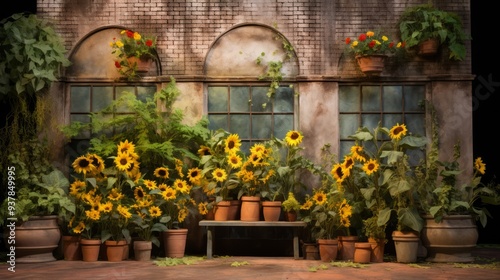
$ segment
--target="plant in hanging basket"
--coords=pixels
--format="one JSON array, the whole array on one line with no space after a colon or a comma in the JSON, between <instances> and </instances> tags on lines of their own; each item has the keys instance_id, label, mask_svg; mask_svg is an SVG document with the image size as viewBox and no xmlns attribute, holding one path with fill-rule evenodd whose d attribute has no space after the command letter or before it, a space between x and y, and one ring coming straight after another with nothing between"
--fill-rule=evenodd
<instances>
[{"instance_id":1,"label":"plant in hanging basket","mask_svg":"<svg viewBox=\"0 0 500 280\"><path fill-rule=\"evenodd\" d=\"M143 62L150 65L155 58L157 37L155 36L145 36L137 32L130 30L123 30L120 32L121 36L119 39L114 38L110 45L112 49L112 54L116 55L115 66L120 74L130 79L138 77L140 72L146 72L149 70L142 68Z\"/></svg>"}]
</instances>

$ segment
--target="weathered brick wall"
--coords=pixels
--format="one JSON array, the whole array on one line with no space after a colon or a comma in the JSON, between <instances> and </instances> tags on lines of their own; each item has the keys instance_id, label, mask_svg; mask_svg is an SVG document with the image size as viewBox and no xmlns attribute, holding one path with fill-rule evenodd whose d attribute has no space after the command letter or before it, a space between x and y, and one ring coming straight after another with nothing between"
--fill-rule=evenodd
<instances>
[{"instance_id":1,"label":"weathered brick wall","mask_svg":"<svg viewBox=\"0 0 500 280\"><path fill-rule=\"evenodd\" d=\"M406 7L428 2L429 1L346 0L337 1L329 0L222 0L217 1L161 0L144 1L130 0L38 0L37 12L39 16L49 19L55 23L57 32L63 36L68 50L73 49L84 36L97 29L107 26L121 26L145 33L158 35L158 49L164 75L202 75L205 55L216 38L237 24L255 22L275 27L294 45L300 64L300 76L322 76L355 74L355 64L342 55L345 37L356 37L359 33L378 28L382 28L393 37L397 34L396 23L399 16ZM469 53L465 61L458 63L451 63L444 57L432 60L415 60L403 65L395 65L392 75L399 76L443 74L469 74L471 70L470 61L470 44L468 44ZM456 12L462 19L466 28L470 31L470 8L469 1L463 0L445 1L433 1L437 7Z\"/></svg>"}]
</instances>

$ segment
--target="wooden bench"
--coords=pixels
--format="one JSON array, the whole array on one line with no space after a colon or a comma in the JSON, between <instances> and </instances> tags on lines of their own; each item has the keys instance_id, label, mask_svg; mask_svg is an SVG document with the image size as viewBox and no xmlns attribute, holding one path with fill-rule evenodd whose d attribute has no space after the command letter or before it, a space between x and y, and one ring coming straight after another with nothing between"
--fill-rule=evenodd
<instances>
[{"instance_id":1,"label":"wooden bench","mask_svg":"<svg viewBox=\"0 0 500 280\"><path fill-rule=\"evenodd\" d=\"M226 221L204 220L199 221L199 226L205 226L207 229L207 258L209 259L213 258L213 252L214 230L215 227L289 227L293 229L293 247L294 259L299 259L299 228L303 228L307 226L306 222L300 221L291 222L283 221L277 221L273 222L265 221L248 221L232 220Z\"/></svg>"}]
</instances>

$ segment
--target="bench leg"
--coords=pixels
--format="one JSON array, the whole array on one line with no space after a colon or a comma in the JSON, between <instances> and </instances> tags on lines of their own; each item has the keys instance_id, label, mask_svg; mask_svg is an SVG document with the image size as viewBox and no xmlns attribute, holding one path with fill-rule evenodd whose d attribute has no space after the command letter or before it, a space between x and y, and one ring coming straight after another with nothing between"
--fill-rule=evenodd
<instances>
[{"instance_id":1,"label":"bench leg","mask_svg":"<svg viewBox=\"0 0 500 280\"><path fill-rule=\"evenodd\" d=\"M208 226L207 229L207 259L212 259L213 257L213 250L212 252L213 247L214 229L214 227L210 226Z\"/></svg>"},{"instance_id":2,"label":"bench leg","mask_svg":"<svg viewBox=\"0 0 500 280\"><path fill-rule=\"evenodd\" d=\"M299 245L298 230L299 229L295 228L293 230L293 245L294 259L298 259L300 258L299 253Z\"/></svg>"}]
</instances>

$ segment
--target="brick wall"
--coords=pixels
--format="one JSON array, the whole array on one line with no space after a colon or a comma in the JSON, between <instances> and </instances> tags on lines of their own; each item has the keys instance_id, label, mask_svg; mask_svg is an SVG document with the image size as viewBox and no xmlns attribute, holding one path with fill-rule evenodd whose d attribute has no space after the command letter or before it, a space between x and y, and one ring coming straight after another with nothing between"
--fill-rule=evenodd
<instances>
[{"instance_id":1,"label":"brick wall","mask_svg":"<svg viewBox=\"0 0 500 280\"><path fill-rule=\"evenodd\" d=\"M353 1L311 0L233 0L206 1L172 0L163 1L157 0L144 1L120 0L86 0L72 1L50 0L38 0L37 14L54 22L58 33L63 36L67 49L71 51L84 36L97 29L107 26L121 26L139 31L158 35L158 49L164 75L201 75L205 56L210 46L216 38L235 25L248 22L255 22L275 27L279 31L293 44L300 62L301 76L338 75L355 73L355 65L342 55L344 48L344 37L355 36L370 29L382 28L394 37L397 33L396 21L406 6L429 2L424 0L418 1L357 0ZM409 65L396 65L394 75L405 75L447 73L470 74L470 50L465 61L451 65L445 57L437 61L413 62ZM459 14L468 30L470 25L470 10L469 1L463 0L433 2L436 6ZM426 67L421 67L422 63L426 63Z\"/></svg>"}]
</instances>

